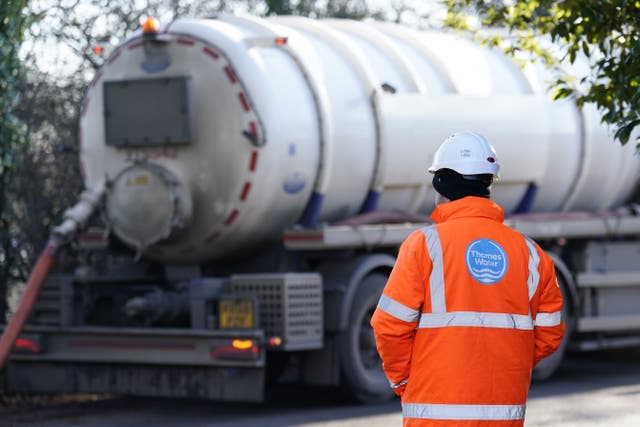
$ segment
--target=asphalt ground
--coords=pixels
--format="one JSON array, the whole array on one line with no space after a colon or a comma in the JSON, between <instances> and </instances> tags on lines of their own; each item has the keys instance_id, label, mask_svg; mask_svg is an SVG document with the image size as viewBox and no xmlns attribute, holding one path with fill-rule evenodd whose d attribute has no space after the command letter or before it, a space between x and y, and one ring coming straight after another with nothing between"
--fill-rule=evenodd
<instances>
[{"instance_id":1,"label":"asphalt ground","mask_svg":"<svg viewBox=\"0 0 640 427\"><path fill-rule=\"evenodd\" d=\"M147 426L170 427L210 427L378 427L401 426L400 404L398 400L378 405L356 405L336 399L336 390L283 385L270 389L264 404L226 404L201 401L165 399L124 398L101 396L56 396L52 397L4 396L0 400L0 427L132 427ZM602 352L569 356L552 379L533 385L529 396L525 426L530 427L636 427L640 426L640 350L628 351Z\"/></svg>"}]
</instances>

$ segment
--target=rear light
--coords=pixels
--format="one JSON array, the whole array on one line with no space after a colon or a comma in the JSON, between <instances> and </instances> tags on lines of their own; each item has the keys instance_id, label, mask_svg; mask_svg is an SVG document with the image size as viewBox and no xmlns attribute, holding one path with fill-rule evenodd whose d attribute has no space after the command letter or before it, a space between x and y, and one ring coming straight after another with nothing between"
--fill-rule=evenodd
<instances>
[{"instance_id":1,"label":"rear light","mask_svg":"<svg viewBox=\"0 0 640 427\"><path fill-rule=\"evenodd\" d=\"M31 338L20 337L14 342L13 352L17 353L26 354L38 354L42 352L40 341L37 337L29 337Z\"/></svg>"},{"instance_id":2,"label":"rear light","mask_svg":"<svg viewBox=\"0 0 640 427\"><path fill-rule=\"evenodd\" d=\"M270 347L278 347L282 345L282 339L279 337L276 336L274 337L269 338L268 343Z\"/></svg>"},{"instance_id":3,"label":"rear light","mask_svg":"<svg viewBox=\"0 0 640 427\"><path fill-rule=\"evenodd\" d=\"M250 361L257 361L260 357L260 351L258 343L254 340L249 339L245 340L241 339L216 339L211 343L210 355L212 359L219 360Z\"/></svg>"},{"instance_id":4,"label":"rear light","mask_svg":"<svg viewBox=\"0 0 640 427\"><path fill-rule=\"evenodd\" d=\"M247 350L252 349L255 345L253 340L242 340L236 339L232 341L232 346L234 349L241 350Z\"/></svg>"},{"instance_id":5,"label":"rear light","mask_svg":"<svg viewBox=\"0 0 640 427\"><path fill-rule=\"evenodd\" d=\"M269 47L278 46L283 47L288 44L288 37L258 37L254 38L246 39L246 43L250 46Z\"/></svg>"}]
</instances>

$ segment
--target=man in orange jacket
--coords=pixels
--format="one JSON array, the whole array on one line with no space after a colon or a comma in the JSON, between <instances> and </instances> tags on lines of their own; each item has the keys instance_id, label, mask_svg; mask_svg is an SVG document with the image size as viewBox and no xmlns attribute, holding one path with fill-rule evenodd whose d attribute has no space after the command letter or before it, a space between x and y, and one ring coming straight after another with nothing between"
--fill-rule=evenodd
<instances>
[{"instance_id":1,"label":"man in orange jacket","mask_svg":"<svg viewBox=\"0 0 640 427\"><path fill-rule=\"evenodd\" d=\"M411 234L401 246L397 260L371 321L385 372L395 393L402 397L403 426L510 427L523 426L526 402L532 371L536 364L559 347L564 331L562 316L562 298L552 261L536 243L503 224L504 210L490 199L490 185L500 169L494 149L483 136L472 132L460 132L447 138L436 153L429 172L434 173L433 184L438 193L435 209L431 216L435 224Z\"/></svg>"}]
</instances>

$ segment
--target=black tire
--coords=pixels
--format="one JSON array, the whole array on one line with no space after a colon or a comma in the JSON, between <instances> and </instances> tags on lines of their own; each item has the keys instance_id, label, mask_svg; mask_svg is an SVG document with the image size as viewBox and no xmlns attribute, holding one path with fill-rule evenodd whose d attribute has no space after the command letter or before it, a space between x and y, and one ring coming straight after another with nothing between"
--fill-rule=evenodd
<instances>
[{"instance_id":1,"label":"black tire","mask_svg":"<svg viewBox=\"0 0 640 427\"><path fill-rule=\"evenodd\" d=\"M338 336L338 351L342 376L342 387L347 391L349 398L362 403L376 403L390 400L394 395L382 370L382 363L377 351L370 321L387 279L385 275L378 273L372 273L365 277L359 285L351 306L347 329Z\"/></svg>"},{"instance_id":2,"label":"black tire","mask_svg":"<svg viewBox=\"0 0 640 427\"><path fill-rule=\"evenodd\" d=\"M563 297L563 307L562 314L565 325L565 332L559 348L549 356L541 360L533 371L532 378L535 381L543 381L548 379L555 373L562 363L574 326L573 308L571 304L570 295L566 288L566 284L559 273L557 272L558 281Z\"/></svg>"}]
</instances>

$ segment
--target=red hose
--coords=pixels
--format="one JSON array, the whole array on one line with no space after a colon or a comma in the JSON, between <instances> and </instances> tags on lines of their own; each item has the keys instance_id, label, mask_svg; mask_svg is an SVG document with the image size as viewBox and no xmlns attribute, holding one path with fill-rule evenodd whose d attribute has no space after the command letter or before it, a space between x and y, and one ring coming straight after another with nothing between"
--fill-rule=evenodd
<instances>
[{"instance_id":1,"label":"red hose","mask_svg":"<svg viewBox=\"0 0 640 427\"><path fill-rule=\"evenodd\" d=\"M0 339L0 368L1 370L7 360L15 342L21 332L23 327L31 312L39 294L42 286L54 261L55 253L58 245L55 239L51 239L39 257L30 276L24 293L21 300L17 311L10 320Z\"/></svg>"}]
</instances>

